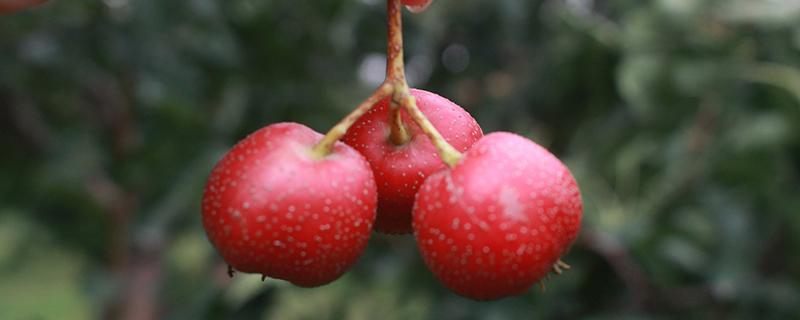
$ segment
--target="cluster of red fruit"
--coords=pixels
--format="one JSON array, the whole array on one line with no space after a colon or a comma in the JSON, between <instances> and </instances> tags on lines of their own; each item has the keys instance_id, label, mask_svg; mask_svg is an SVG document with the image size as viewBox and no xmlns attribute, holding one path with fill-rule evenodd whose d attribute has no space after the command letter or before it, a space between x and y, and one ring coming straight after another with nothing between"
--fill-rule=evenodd
<instances>
[{"instance_id":1,"label":"cluster of red fruit","mask_svg":"<svg viewBox=\"0 0 800 320\"><path fill-rule=\"evenodd\" d=\"M582 202L577 184L567 168L553 155L532 141L512 133L498 132L484 136L478 123L463 109L447 99L426 91L408 89L401 71L397 77L390 64L387 81L366 101L325 136L297 123L280 123L267 126L253 133L233 147L211 172L202 201L203 224L211 241L228 264L235 270L287 280L299 286L311 287L326 284L338 278L352 266L363 252L373 229L388 234L413 233L426 264L445 285L463 296L481 300L495 299L524 292L552 270L559 272L565 265L559 260L577 236L582 214Z\"/></svg>"}]
</instances>

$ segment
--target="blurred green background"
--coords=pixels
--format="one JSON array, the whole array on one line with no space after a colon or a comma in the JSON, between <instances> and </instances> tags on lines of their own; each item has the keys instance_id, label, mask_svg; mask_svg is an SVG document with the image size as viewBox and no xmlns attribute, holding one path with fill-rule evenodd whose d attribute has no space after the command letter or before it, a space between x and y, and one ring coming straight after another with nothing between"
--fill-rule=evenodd
<instances>
[{"instance_id":1,"label":"blurred green background","mask_svg":"<svg viewBox=\"0 0 800 320\"><path fill-rule=\"evenodd\" d=\"M226 276L223 263L207 241L200 222L199 200L206 175L225 150L250 132L273 122L296 121L324 132L371 92L383 78L385 3L381 0L60 0L0 20L0 319L521 319L525 318L658 319L797 319L800 310L800 2L793 0L608 0L436 0L425 14L406 14L406 55L411 85L439 93L463 106L478 119L486 132L505 130L523 134L552 150L567 163L580 183L585 201L584 226L579 240L565 259L574 269L548 281L545 294L536 287L525 295L494 302L473 302L446 291L424 267L411 237L374 236L367 252L351 272L328 286L304 290L270 278L262 283L257 275Z\"/></svg>"}]
</instances>

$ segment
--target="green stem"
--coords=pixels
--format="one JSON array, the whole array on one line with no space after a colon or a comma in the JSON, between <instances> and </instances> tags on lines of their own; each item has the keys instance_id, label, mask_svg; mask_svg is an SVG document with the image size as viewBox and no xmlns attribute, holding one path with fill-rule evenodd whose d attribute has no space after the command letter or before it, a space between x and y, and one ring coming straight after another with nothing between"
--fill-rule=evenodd
<instances>
[{"instance_id":1,"label":"green stem","mask_svg":"<svg viewBox=\"0 0 800 320\"><path fill-rule=\"evenodd\" d=\"M401 1L391 0L387 0L387 49L386 82L392 83L394 90L393 94L397 92L397 88L406 82L404 70L404 60L402 28L402 6ZM403 124L400 105L393 98L390 102L390 131L389 140L396 145L403 145L410 141L410 136Z\"/></svg>"},{"instance_id":2,"label":"green stem","mask_svg":"<svg viewBox=\"0 0 800 320\"><path fill-rule=\"evenodd\" d=\"M411 140L411 137L403 123L401 112L402 108L392 99L390 103L391 107L390 116L391 128L390 132L389 139L393 144L399 146L403 145L407 143Z\"/></svg>"},{"instance_id":3,"label":"green stem","mask_svg":"<svg viewBox=\"0 0 800 320\"><path fill-rule=\"evenodd\" d=\"M387 76L386 81L392 84L394 90L393 93L391 119L391 130L390 139L393 143L401 145L409 141L410 137L403 125L400 107L406 110L415 122L429 138L436 148L440 157L448 166L453 167L461 157L461 153L447 142L419 109L407 83L404 71L402 26L402 5L401 0L387 0L388 28L387 65Z\"/></svg>"},{"instance_id":4,"label":"green stem","mask_svg":"<svg viewBox=\"0 0 800 320\"><path fill-rule=\"evenodd\" d=\"M415 122L429 138L437 150L438 153L443 162L452 168L457 164L462 157L461 153L446 141L438 131L421 111L417 106L415 98L411 95L407 86L407 85L400 89L400 101L402 105L407 111L411 117ZM395 95L398 96L397 92Z\"/></svg>"},{"instance_id":5,"label":"green stem","mask_svg":"<svg viewBox=\"0 0 800 320\"><path fill-rule=\"evenodd\" d=\"M402 5L401 0L387 0L388 29L387 34L388 41L387 52L386 78L384 82L370 97L332 128L312 150L315 158L320 159L330 154L336 142L342 138L352 124L382 99L388 96L392 96L390 103L391 112L390 113L391 131L389 139L395 144L400 145L407 143L411 138L402 122L401 110L405 109L414 121L430 139L443 162L452 167L456 165L462 156L460 152L450 145L419 109L407 83L404 71L402 25Z\"/></svg>"},{"instance_id":6,"label":"green stem","mask_svg":"<svg viewBox=\"0 0 800 320\"><path fill-rule=\"evenodd\" d=\"M368 98L349 114L326 133L322 140L313 147L312 152L315 158L319 159L323 158L331 153L336 142L342 138L353 123L364 114L368 111L378 102L382 99L392 94L393 90L392 86L386 83L384 83Z\"/></svg>"}]
</instances>

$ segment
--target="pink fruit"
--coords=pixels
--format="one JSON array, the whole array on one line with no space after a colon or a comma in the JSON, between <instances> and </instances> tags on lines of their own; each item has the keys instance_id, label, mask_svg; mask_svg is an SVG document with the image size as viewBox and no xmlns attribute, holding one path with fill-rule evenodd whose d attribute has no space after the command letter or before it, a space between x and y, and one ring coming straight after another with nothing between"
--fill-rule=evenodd
<instances>
[{"instance_id":1,"label":"pink fruit","mask_svg":"<svg viewBox=\"0 0 800 320\"><path fill-rule=\"evenodd\" d=\"M402 0L403 5L404 5L411 11L416 13L424 11L431 4L432 0Z\"/></svg>"},{"instance_id":2,"label":"pink fruit","mask_svg":"<svg viewBox=\"0 0 800 320\"><path fill-rule=\"evenodd\" d=\"M368 163L357 151L342 143L337 143L330 155L317 160L310 150L323 136L302 125L294 123L280 123L267 126L253 133L233 147L213 169L207 183L202 202L203 224L210 240L228 264L236 270L287 280L297 285L307 287L323 285L338 278L355 263L367 244L374 223L377 197L373 175Z\"/></svg>"},{"instance_id":3,"label":"pink fruit","mask_svg":"<svg viewBox=\"0 0 800 320\"><path fill-rule=\"evenodd\" d=\"M425 181L416 198L413 224L419 248L427 265L446 286L461 295L478 300L491 300L522 293L546 275L553 265L567 250L578 234L583 208L579 189L571 173L556 157L535 143L518 135L500 132L489 134L473 145L454 168L434 174Z\"/></svg>"},{"instance_id":4,"label":"pink fruit","mask_svg":"<svg viewBox=\"0 0 800 320\"><path fill-rule=\"evenodd\" d=\"M382 233L397 234L411 233L411 215L415 194L426 177L446 167L438 156L435 148L429 139L403 110L403 123L411 137L410 141L403 145L395 145L389 138L391 128L389 100L385 99L377 104L372 110L360 118L348 131L343 140L362 154L371 165L377 182L379 196L376 229ZM412 89L411 93L416 99L418 106L447 141L460 151L465 151L476 141L482 137L481 127L463 108L440 96L423 90Z\"/></svg>"}]
</instances>

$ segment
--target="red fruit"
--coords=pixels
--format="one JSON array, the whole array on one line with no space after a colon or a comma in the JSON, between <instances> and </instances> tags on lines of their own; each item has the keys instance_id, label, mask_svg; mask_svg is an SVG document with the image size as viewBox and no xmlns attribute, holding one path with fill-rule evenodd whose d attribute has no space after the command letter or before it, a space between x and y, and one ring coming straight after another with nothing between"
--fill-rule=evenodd
<instances>
[{"instance_id":1,"label":"red fruit","mask_svg":"<svg viewBox=\"0 0 800 320\"><path fill-rule=\"evenodd\" d=\"M424 11L429 6L432 1L433 0L402 0L402 4L406 6L411 11L416 13Z\"/></svg>"},{"instance_id":2,"label":"red fruit","mask_svg":"<svg viewBox=\"0 0 800 320\"><path fill-rule=\"evenodd\" d=\"M514 134L501 132L489 134L473 145L453 169L436 173L426 180L416 198L413 220L417 242L427 265L445 285L460 295L479 300L491 300L522 293L548 273L552 266L567 250L576 237L579 230L583 207L579 189L571 173L557 158L534 142Z\"/></svg>"},{"instance_id":3,"label":"red fruit","mask_svg":"<svg viewBox=\"0 0 800 320\"><path fill-rule=\"evenodd\" d=\"M446 167L438 156L435 148L427 137L408 115L405 111L401 111L404 124L411 138L410 142L399 146L390 141L389 137L391 128L389 102L388 98L378 103L352 126L342 140L360 152L369 162L375 175L379 193L378 212L375 228L380 232L392 234L412 233L411 216L415 194L426 177ZM412 89L411 93L415 98L419 108L448 142L461 152L465 151L476 141L482 137L482 131L477 122L462 108L441 96L422 90Z\"/></svg>"},{"instance_id":4,"label":"red fruit","mask_svg":"<svg viewBox=\"0 0 800 320\"><path fill-rule=\"evenodd\" d=\"M228 264L237 270L286 280L300 286L311 287L326 284L338 278L355 263L367 244L374 223L377 197L374 179L368 163L357 151L342 143L336 143L332 154L322 159L315 159L310 150L323 136L302 125L294 123L280 123L267 126L253 133L233 147L214 168L207 183L202 202L203 224L210 240Z\"/></svg>"},{"instance_id":5,"label":"red fruit","mask_svg":"<svg viewBox=\"0 0 800 320\"><path fill-rule=\"evenodd\" d=\"M0 0L0 14L6 14L11 13L31 7L42 3L47 0Z\"/></svg>"}]
</instances>

